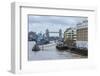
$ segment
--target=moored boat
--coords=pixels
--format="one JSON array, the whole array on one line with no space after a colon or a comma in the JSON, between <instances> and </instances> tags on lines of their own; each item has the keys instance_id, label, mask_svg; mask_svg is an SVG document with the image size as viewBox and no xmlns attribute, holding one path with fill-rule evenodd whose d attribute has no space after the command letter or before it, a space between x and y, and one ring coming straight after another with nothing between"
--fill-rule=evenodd
<instances>
[{"instance_id":1,"label":"moored boat","mask_svg":"<svg viewBox=\"0 0 100 76\"><path fill-rule=\"evenodd\" d=\"M58 50L67 50L68 48L68 46L63 44L57 44L56 47Z\"/></svg>"},{"instance_id":2,"label":"moored boat","mask_svg":"<svg viewBox=\"0 0 100 76\"><path fill-rule=\"evenodd\" d=\"M39 51L40 49L38 45L36 43L32 49L32 51Z\"/></svg>"}]
</instances>

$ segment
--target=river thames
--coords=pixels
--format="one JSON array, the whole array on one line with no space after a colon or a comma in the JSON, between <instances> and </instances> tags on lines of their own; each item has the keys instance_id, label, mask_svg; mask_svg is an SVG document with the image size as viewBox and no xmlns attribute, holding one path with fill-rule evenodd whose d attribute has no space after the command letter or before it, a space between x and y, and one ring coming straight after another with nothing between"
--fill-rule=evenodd
<instances>
[{"instance_id":1,"label":"river thames","mask_svg":"<svg viewBox=\"0 0 100 76\"><path fill-rule=\"evenodd\" d=\"M70 50L68 50L62 51L64 50L60 51L56 49L56 45L54 44L50 45L49 43L49 48L47 45L43 45L44 49L43 47L43 50L41 45L40 48L42 50L38 51L32 51L33 45L34 47L34 42L33 41L29 41L28 44L28 59L29 61L36 60L48 60L61 59L75 59L86 58L86 57L76 54L70 52Z\"/></svg>"}]
</instances>

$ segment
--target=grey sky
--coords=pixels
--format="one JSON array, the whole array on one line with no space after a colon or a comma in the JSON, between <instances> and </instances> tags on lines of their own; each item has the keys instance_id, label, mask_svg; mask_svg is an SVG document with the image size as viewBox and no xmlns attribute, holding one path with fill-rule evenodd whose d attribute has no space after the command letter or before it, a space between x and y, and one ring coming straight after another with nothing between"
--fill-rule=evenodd
<instances>
[{"instance_id":1,"label":"grey sky","mask_svg":"<svg viewBox=\"0 0 100 76\"><path fill-rule=\"evenodd\" d=\"M82 21L88 19L85 17L73 17L69 16L71 17L67 16L38 16L31 15L27 16L29 17L29 31L33 31L39 33L40 32L45 33L45 29L49 29L51 31L59 31L59 29L62 29L64 33L64 31L69 27L73 27L76 26L77 23L82 22Z\"/></svg>"}]
</instances>

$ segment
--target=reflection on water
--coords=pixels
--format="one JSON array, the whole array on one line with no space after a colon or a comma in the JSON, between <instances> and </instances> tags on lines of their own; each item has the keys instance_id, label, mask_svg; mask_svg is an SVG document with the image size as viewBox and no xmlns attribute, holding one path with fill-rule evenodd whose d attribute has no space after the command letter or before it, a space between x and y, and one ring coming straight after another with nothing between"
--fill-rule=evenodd
<instances>
[{"instance_id":1,"label":"reflection on water","mask_svg":"<svg viewBox=\"0 0 100 76\"><path fill-rule=\"evenodd\" d=\"M27 43L29 44L28 48L29 46L28 51L28 60L45 60L58 59L71 59L80 58L84 58L80 55L74 54L70 52L67 51L69 50L65 51L58 51L55 46L45 47L44 50L36 51L32 51L32 47L34 46L34 43L31 41Z\"/></svg>"}]
</instances>

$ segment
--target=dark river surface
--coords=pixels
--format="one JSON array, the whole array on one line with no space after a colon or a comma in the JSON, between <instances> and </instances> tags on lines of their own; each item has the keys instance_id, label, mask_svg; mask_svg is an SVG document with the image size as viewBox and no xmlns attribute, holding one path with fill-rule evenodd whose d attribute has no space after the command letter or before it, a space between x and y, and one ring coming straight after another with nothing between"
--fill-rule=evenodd
<instances>
[{"instance_id":1,"label":"dark river surface","mask_svg":"<svg viewBox=\"0 0 100 76\"><path fill-rule=\"evenodd\" d=\"M65 51L58 51L55 46L57 45L53 44L51 45L53 46L47 47L46 48L44 44L44 49L39 51L32 51L33 45L34 47L34 42L33 41L29 41L28 44L29 44L28 49L28 59L29 61L36 60L46 60L59 59L74 59L85 58L83 56L69 52L67 51L69 50ZM47 45L46 44L46 46L47 46ZM41 46L40 47L41 49Z\"/></svg>"}]
</instances>

